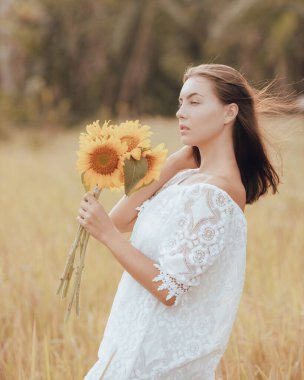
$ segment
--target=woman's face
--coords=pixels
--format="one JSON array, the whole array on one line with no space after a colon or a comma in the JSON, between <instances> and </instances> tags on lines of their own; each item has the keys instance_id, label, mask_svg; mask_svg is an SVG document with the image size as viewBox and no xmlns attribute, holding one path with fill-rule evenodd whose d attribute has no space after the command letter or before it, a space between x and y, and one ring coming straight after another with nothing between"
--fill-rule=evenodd
<instances>
[{"instance_id":1,"label":"woman's face","mask_svg":"<svg viewBox=\"0 0 304 380\"><path fill-rule=\"evenodd\" d=\"M179 101L180 106L175 116L178 118L180 127L184 126L190 129L180 130L182 142L187 145L196 146L203 146L218 136L224 129L224 117L226 110L226 105L221 103L215 94L211 81L207 78L194 76L186 80L181 90Z\"/></svg>"}]
</instances>

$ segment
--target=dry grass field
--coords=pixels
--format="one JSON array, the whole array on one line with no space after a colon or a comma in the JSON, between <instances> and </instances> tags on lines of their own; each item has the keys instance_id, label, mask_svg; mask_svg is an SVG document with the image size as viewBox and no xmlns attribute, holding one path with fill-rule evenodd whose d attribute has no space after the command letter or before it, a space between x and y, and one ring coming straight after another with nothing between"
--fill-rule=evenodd
<instances>
[{"instance_id":1,"label":"dry grass field","mask_svg":"<svg viewBox=\"0 0 304 380\"><path fill-rule=\"evenodd\" d=\"M102 245L92 238L89 242L80 296L81 316L77 318L73 310L69 322L65 325L63 321L67 302L55 294L68 251L77 229L76 215L84 192L75 166L80 128L72 131L49 133L22 130L2 136L0 143L0 208L1 212L0 241L0 380L81 380L91 365L95 362L98 348L123 268ZM283 146L283 176L279 194L265 196L255 204L247 206L245 213L248 221L248 241L246 283L239 310L228 348L221 362L223 380L304 380L304 217L303 177L304 149L303 133L299 132L293 134ZM154 128L153 143L165 142L170 154L181 146L176 120L156 119L144 120ZM108 212L123 193L105 191L99 198ZM290 128L295 125L304 132L303 120L294 120ZM285 128L280 120L273 120L269 126L274 129L279 126Z\"/></svg>"}]
</instances>

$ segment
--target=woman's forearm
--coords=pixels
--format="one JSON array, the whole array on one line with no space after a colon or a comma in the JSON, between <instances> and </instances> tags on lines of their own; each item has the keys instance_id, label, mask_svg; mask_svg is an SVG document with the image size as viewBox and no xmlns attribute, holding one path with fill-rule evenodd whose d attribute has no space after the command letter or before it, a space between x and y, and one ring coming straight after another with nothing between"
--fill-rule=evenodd
<instances>
[{"instance_id":1,"label":"woman's forearm","mask_svg":"<svg viewBox=\"0 0 304 380\"><path fill-rule=\"evenodd\" d=\"M114 223L118 228L122 228L127 225L135 219L137 215L136 207L140 206L143 202L149 198L167 182L171 178L181 169L173 158L169 156L166 162L161 169L160 176L159 180L153 182L149 185L140 189L134 193L129 196L124 195L110 211L109 215Z\"/></svg>"},{"instance_id":2,"label":"woman's forearm","mask_svg":"<svg viewBox=\"0 0 304 380\"><path fill-rule=\"evenodd\" d=\"M153 266L154 261L147 257L140 251L132 245L130 241L125 238L115 227L107 237L103 237L100 241L107 246L117 260L130 275L160 301L167 306L171 306L174 304L175 296L166 301L168 290L157 290L160 284L159 282L154 282L151 280L159 274L159 270Z\"/></svg>"}]
</instances>

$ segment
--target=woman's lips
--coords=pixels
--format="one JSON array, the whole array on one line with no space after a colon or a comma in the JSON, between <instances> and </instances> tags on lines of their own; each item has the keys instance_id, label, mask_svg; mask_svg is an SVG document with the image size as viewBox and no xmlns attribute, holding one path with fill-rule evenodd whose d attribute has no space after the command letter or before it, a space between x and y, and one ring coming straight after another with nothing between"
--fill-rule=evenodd
<instances>
[{"instance_id":1,"label":"woman's lips","mask_svg":"<svg viewBox=\"0 0 304 380\"><path fill-rule=\"evenodd\" d=\"M180 125L180 133L183 134L187 133L187 132L191 129L183 125Z\"/></svg>"}]
</instances>

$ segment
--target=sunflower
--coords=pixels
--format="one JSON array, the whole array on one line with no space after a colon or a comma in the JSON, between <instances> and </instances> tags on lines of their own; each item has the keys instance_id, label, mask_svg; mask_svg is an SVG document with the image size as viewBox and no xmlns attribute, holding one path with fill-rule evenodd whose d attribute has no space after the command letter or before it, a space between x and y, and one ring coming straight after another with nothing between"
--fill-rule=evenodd
<instances>
[{"instance_id":1,"label":"sunflower","mask_svg":"<svg viewBox=\"0 0 304 380\"><path fill-rule=\"evenodd\" d=\"M119 192L124 190L124 175L123 171L121 171L118 176L118 181L119 185L114 186L110 186L109 189L111 192L116 191L114 192Z\"/></svg>"},{"instance_id":2,"label":"sunflower","mask_svg":"<svg viewBox=\"0 0 304 380\"><path fill-rule=\"evenodd\" d=\"M100 138L104 139L108 139L109 137L113 135L113 126L108 124L111 121L105 121L102 127L100 126L99 121L99 120L87 125L86 128L87 133L80 133L79 139L79 143L81 147L85 144L86 141L95 141Z\"/></svg>"},{"instance_id":3,"label":"sunflower","mask_svg":"<svg viewBox=\"0 0 304 380\"><path fill-rule=\"evenodd\" d=\"M79 151L77 151L78 159L75 167L83 174L83 180L86 186L90 189L97 185L100 189L104 188L121 187L121 173L123 169L125 154L128 148L126 143L122 143L118 138L112 136L105 140L95 136L95 141L91 141L87 139L83 141Z\"/></svg>"},{"instance_id":4,"label":"sunflower","mask_svg":"<svg viewBox=\"0 0 304 380\"><path fill-rule=\"evenodd\" d=\"M163 164L166 158L168 151L165 147L164 143L158 145L153 149L149 149L142 152L142 156L146 158L147 160L148 167L146 175L134 186L134 190L136 190L142 186L147 185L154 180L159 180L160 176L160 171Z\"/></svg>"},{"instance_id":5,"label":"sunflower","mask_svg":"<svg viewBox=\"0 0 304 380\"><path fill-rule=\"evenodd\" d=\"M132 157L137 160L141 159L142 153L142 149L146 149L150 148L150 141L149 137L152 133L148 125L141 125L138 120L132 121L127 121L122 123L117 127L115 127L115 134L122 142L126 142L128 146L128 150L126 154L126 158Z\"/></svg>"}]
</instances>

